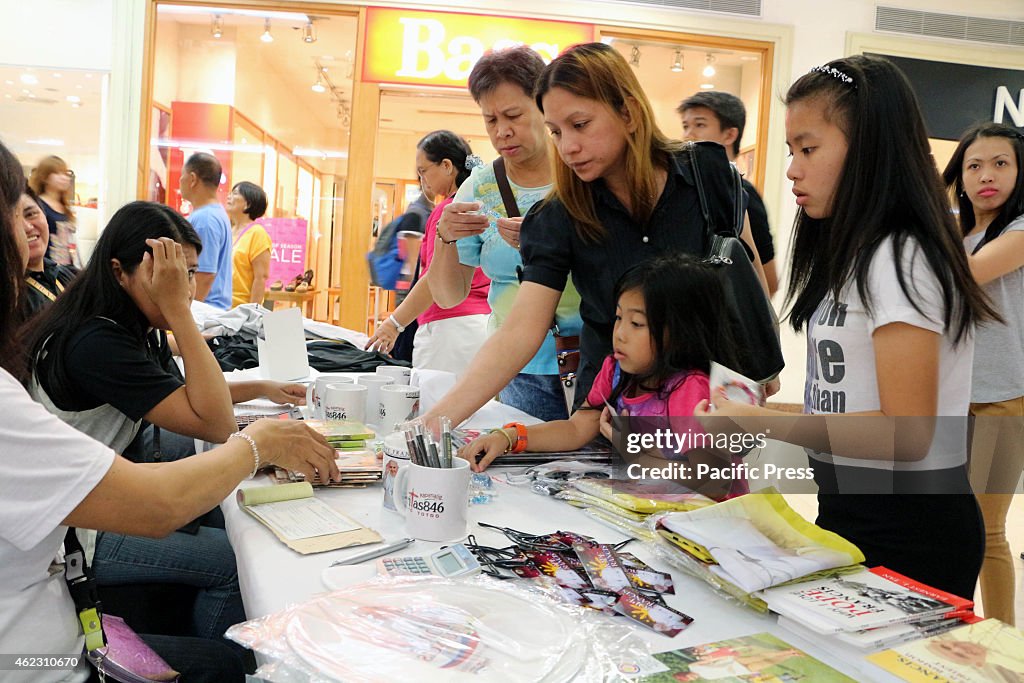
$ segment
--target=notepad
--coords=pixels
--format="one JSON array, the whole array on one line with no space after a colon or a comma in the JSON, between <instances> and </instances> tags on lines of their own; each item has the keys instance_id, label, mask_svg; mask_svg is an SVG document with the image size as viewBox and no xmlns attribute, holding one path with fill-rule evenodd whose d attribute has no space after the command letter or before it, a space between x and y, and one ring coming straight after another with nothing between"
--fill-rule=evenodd
<instances>
[{"instance_id":1,"label":"notepad","mask_svg":"<svg viewBox=\"0 0 1024 683\"><path fill-rule=\"evenodd\" d=\"M237 500L240 507L270 529L281 541L297 552L304 554L320 552L381 541L381 537L374 531L364 527L315 497L312 486L307 482L238 489Z\"/></svg>"}]
</instances>

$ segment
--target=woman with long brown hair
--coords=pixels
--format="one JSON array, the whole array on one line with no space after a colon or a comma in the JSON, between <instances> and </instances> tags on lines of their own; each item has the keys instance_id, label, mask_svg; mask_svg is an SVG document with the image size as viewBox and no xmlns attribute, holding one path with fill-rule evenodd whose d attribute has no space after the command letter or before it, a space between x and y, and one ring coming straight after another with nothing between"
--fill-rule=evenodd
<instances>
[{"instance_id":1,"label":"woman with long brown hair","mask_svg":"<svg viewBox=\"0 0 1024 683\"><path fill-rule=\"evenodd\" d=\"M82 264L78 251L76 232L77 222L72 206L74 197L72 190L73 175L64 160L56 156L48 156L41 160L31 173L29 180L29 185L42 201L42 205L50 231L50 239L45 256L59 265L69 265L80 268Z\"/></svg>"},{"instance_id":2,"label":"woman with long brown hair","mask_svg":"<svg viewBox=\"0 0 1024 683\"><path fill-rule=\"evenodd\" d=\"M570 276L581 297L581 356L576 395L585 398L603 359L611 353L615 313L614 284L628 269L653 257L672 253L701 254L703 249L704 225L691 169L684 159L683 144L669 139L657 128L651 106L630 66L614 48L599 42L570 47L542 71L534 96L559 156L555 165L554 187L547 199L534 206L523 221L521 232L522 284L503 327L493 334L459 383L433 409L430 415L448 415L456 423L464 420L506 384L530 358L542 341ZM733 182L728 160L720 145L698 145L697 154L705 187ZM712 206L722 224L731 225L733 206ZM760 268L748 224L740 235L751 251L756 269ZM449 237L459 237L460 227L452 222Z\"/></svg>"}]
</instances>

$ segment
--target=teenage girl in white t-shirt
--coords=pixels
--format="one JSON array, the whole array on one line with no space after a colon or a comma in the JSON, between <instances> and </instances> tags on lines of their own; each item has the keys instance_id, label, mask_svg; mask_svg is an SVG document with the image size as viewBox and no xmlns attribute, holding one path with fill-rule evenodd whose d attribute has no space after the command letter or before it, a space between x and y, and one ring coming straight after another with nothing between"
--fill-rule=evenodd
<instances>
[{"instance_id":1,"label":"teenage girl in white t-shirt","mask_svg":"<svg viewBox=\"0 0 1024 683\"><path fill-rule=\"evenodd\" d=\"M942 176L959 208L959 220L972 273L1005 321L983 325L977 329L969 414L983 418L975 421L969 469L971 483L983 515L986 533L985 559L980 578L985 615L1014 625L1014 566L1005 531L1006 516L1024 465L1024 310L1020 307L1024 296L1024 165L1024 134L1002 124L986 123L974 126L964 133Z\"/></svg>"},{"instance_id":2,"label":"teenage girl in white t-shirt","mask_svg":"<svg viewBox=\"0 0 1024 683\"><path fill-rule=\"evenodd\" d=\"M903 74L888 60L858 55L830 62L798 79L787 93L786 139L793 159L788 171L800 210L796 223L788 297L794 329L807 329L809 355L804 418L765 419L785 413L733 403L717 393L711 396L719 414L731 416L745 429L807 447L819 489L818 524L847 538L863 550L869 566L883 565L954 594L971 597L981 563L984 542L980 515L966 477L966 420L968 401L962 388L970 382L974 324L995 315L972 278L930 154L926 130L913 91Z\"/></svg>"}]
</instances>

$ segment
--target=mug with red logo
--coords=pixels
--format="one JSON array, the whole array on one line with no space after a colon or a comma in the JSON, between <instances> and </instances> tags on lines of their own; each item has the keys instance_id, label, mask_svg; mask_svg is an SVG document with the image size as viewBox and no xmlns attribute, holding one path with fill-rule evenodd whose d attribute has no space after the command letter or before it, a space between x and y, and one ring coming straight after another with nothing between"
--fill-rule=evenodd
<instances>
[{"instance_id":1,"label":"mug with red logo","mask_svg":"<svg viewBox=\"0 0 1024 683\"><path fill-rule=\"evenodd\" d=\"M468 494L471 475L468 461L454 456L451 468L424 467L413 462L399 469L395 477L394 500L399 512L406 518L406 525L409 535L420 540L443 542L461 540L467 536Z\"/></svg>"}]
</instances>

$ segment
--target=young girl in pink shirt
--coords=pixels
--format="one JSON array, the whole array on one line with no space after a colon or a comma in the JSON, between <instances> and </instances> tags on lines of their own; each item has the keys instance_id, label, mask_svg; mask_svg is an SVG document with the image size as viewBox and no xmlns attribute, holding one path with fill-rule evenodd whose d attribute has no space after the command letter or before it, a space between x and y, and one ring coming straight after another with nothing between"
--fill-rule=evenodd
<instances>
[{"instance_id":1,"label":"young girl in pink shirt","mask_svg":"<svg viewBox=\"0 0 1024 683\"><path fill-rule=\"evenodd\" d=\"M692 443L704 432L692 415L697 404L709 397L709 367L712 359L728 367L735 367L732 334L721 312L725 307L724 292L712 266L683 254L655 258L626 272L617 284L612 356L606 357L583 406L568 419L526 427L515 422L479 438L462 448L460 455L470 461L475 471L483 471L497 456L513 451L555 452L577 450L600 434L613 438L612 416L635 418L630 422L645 432L668 429L673 433L672 446L643 454L673 460L713 462L713 466L728 466L729 458L679 447L679 443ZM746 481L739 480L728 490L728 497L747 492Z\"/></svg>"}]
</instances>

